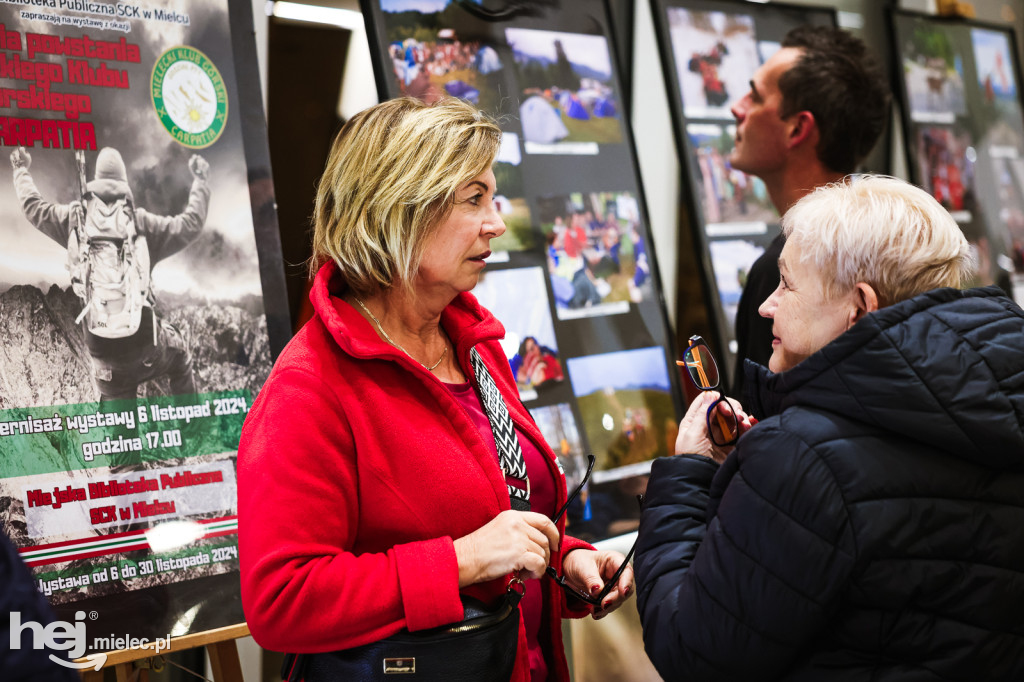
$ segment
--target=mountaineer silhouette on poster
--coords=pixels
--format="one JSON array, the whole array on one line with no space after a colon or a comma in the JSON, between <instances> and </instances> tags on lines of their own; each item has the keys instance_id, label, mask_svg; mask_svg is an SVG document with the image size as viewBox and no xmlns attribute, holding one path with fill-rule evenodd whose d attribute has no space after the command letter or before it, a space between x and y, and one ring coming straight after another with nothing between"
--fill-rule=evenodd
<instances>
[{"instance_id":1,"label":"mountaineer silhouette on poster","mask_svg":"<svg viewBox=\"0 0 1024 682\"><path fill-rule=\"evenodd\" d=\"M210 198L208 162L200 155L192 155L188 165L193 177L186 210L175 216L159 216L135 206L124 162L118 150L107 146L98 152L93 180L86 181L84 152L76 152L80 199L68 204L53 204L42 198L29 172L32 156L21 146L11 153L15 190L24 215L35 228L66 248L73 290L83 305L74 322L81 323L95 381L102 401L136 398L140 383L167 375L173 395L196 393L191 354L181 331L157 314L150 276L153 265L182 249L198 236L205 222Z\"/></svg>"}]
</instances>

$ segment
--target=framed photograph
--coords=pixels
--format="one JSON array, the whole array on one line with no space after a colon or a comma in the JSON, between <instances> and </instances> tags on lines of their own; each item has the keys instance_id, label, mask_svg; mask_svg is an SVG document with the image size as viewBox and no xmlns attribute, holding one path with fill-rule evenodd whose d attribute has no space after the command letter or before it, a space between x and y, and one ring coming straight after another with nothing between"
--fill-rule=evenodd
<instances>
[{"instance_id":1,"label":"framed photograph","mask_svg":"<svg viewBox=\"0 0 1024 682\"><path fill-rule=\"evenodd\" d=\"M760 235L747 235L743 238L713 240L709 244L710 256L715 277L715 283L718 290L724 317L729 324L734 324L738 306L743 288L746 284L747 276L756 259L764 253L770 240L765 232Z\"/></svg>"},{"instance_id":2,"label":"framed photograph","mask_svg":"<svg viewBox=\"0 0 1024 682\"><path fill-rule=\"evenodd\" d=\"M911 119L917 122L952 123L955 117L966 114L964 67L964 58L952 39L947 26L925 22L915 22L899 53Z\"/></svg>"},{"instance_id":3,"label":"framed photograph","mask_svg":"<svg viewBox=\"0 0 1024 682\"><path fill-rule=\"evenodd\" d=\"M970 222L975 204L975 162L977 158L974 141L969 130L959 126L920 125L917 129L918 166L921 171L921 185L930 193L961 223Z\"/></svg>"},{"instance_id":4,"label":"framed photograph","mask_svg":"<svg viewBox=\"0 0 1024 682\"><path fill-rule=\"evenodd\" d=\"M699 191L706 232L712 235L725 229L722 224L751 224L750 229L755 232L764 232L768 224L777 224L779 217L768 195L767 189L762 179L747 174L732 167L729 160L729 155L735 145L736 126L732 124L702 123L689 123L686 128L687 136L695 157L694 161L699 171Z\"/></svg>"},{"instance_id":5,"label":"framed photograph","mask_svg":"<svg viewBox=\"0 0 1024 682\"><path fill-rule=\"evenodd\" d=\"M617 144L622 143L621 104L612 79L612 56L609 44L605 36L521 28L506 28L505 33L507 42L514 55L518 84L521 95L520 116L527 153L564 153L570 149L575 153L598 153L598 144Z\"/></svg>"},{"instance_id":6,"label":"framed photograph","mask_svg":"<svg viewBox=\"0 0 1024 682\"><path fill-rule=\"evenodd\" d=\"M682 95L684 115L688 118L718 118L733 120L728 105L749 90L749 77L763 61L758 51L753 18L745 13L693 10L682 7L668 7L667 14L679 87Z\"/></svg>"},{"instance_id":7,"label":"framed photograph","mask_svg":"<svg viewBox=\"0 0 1024 682\"><path fill-rule=\"evenodd\" d=\"M596 459L595 471L611 470L670 454L666 427L673 417L670 381L663 348L651 347L568 359L568 373L582 416L584 428Z\"/></svg>"},{"instance_id":8,"label":"framed photograph","mask_svg":"<svg viewBox=\"0 0 1024 682\"><path fill-rule=\"evenodd\" d=\"M729 159L734 147L735 127L730 108L750 90L750 80L757 69L778 50L787 31L802 24L837 25L834 9L776 3L763 4L728 0L652 0L659 52L662 58L678 154L683 163L683 180L689 224L693 228L714 331L722 346L719 350L723 371L731 374L735 365L735 309L751 259L779 233L778 216L762 181L732 168Z\"/></svg>"},{"instance_id":9,"label":"framed photograph","mask_svg":"<svg viewBox=\"0 0 1024 682\"><path fill-rule=\"evenodd\" d=\"M504 132L500 149L492 169L495 175L496 184L500 191L495 197L495 202L506 227L506 232L491 242L491 249L495 252L528 251L538 246L538 234L533 228L529 206L526 198L522 173L522 154L518 132Z\"/></svg>"},{"instance_id":10,"label":"framed photograph","mask_svg":"<svg viewBox=\"0 0 1024 682\"><path fill-rule=\"evenodd\" d=\"M997 178L1000 207L999 221L1006 229L1010 257L1017 273L1024 271L1024 158L1020 157L993 159L995 176Z\"/></svg>"},{"instance_id":11,"label":"framed photograph","mask_svg":"<svg viewBox=\"0 0 1024 682\"><path fill-rule=\"evenodd\" d=\"M565 472L568 491L574 489L583 479L588 465L585 452L571 404L567 403L558 403L553 405L535 407L529 410L547 442L552 445Z\"/></svg>"},{"instance_id":12,"label":"framed photograph","mask_svg":"<svg viewBox=\"0 0 1024 682\"><path fill-rule=\"evenodd\" d=\"M575 192L568 195L538 198L538 218L547 248L548 267L558 318L564 320L585 316L614 314L628 312L630 303L639 303L653 293L646 242L635 197L628 192Z\"/></svg>"},{"instance_id":13,"label":"framed photograph","mask_svg":"<svg viewBox=\"0 0 1024 682\"><path fill-rule=\"evenodd\" d=\"M1004 115L1011 117L1020 115L1020 102L1016 77L1015 61L1010 34L981 28L972 28L971 38L976 67L977 84L988 104L997 104L1005 109Z\"/></svg>"},{"instance_id":14,"label":"framed photograph","mask_svg":"<svg viewBox=\"0 0 1024 682\"><path fill-rule=\"evenodd\" d=\"M538 397L538 392L562 381L565 377L563 363L559 358L558 343L548 303L543 269L538 267L496 270L485 270L473 292L481 304L496 316L505 328L506 334L502 342L523 401L529 401Z\"/></svg>"},{"instance_id":15,"label":"framed photograph","mask_svg":"<svg viewBox=\"0 0 1024 682\"><path fill-rule=\"evenodd\" d=\"M388 57L392 66L392 75L401 94L432 102L444 96L452 96L462 98L486 109L497 110L502 96L500 85L505 62L492 45L474 35L461 35L455 28L446 10L447 3L430 0L382 0L380 7L385 17Z\"/></svg>"}]
</instances>

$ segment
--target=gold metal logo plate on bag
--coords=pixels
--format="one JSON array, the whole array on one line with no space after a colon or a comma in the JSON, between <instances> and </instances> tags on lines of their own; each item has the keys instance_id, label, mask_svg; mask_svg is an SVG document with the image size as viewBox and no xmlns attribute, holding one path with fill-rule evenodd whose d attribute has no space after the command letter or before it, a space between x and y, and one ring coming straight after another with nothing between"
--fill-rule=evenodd
<instances>
[{"instance_id":1,"label":"gold metal logo plate on bag","mask_svg":"<svg viewBox=\"0 0 1024 682\"><path fill-rule=\"evenodd\" d=\"M415 674L416 670L416 662L414 657L412 658L387 658L383 659L383 672L385 675L394 674Z\"/></svg>"}]
</instances>

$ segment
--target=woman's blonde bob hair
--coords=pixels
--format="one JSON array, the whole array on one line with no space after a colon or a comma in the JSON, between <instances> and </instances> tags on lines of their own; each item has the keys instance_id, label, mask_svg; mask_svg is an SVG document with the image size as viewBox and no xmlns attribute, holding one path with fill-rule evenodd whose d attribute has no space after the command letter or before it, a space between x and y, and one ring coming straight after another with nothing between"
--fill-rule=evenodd
<instances>
[{"instance_id":1,"label":"woman's blonde bob hair","mask_svg":"<svg viewBox=\"0 0 1024 682\"><path fill-rule=\"evenodd\" d=\"M973 274L974 260L968 242L950 214L928 192L901 180L887 176L863 175L819 187L796 203L783 217L782 228L788 242L799 248L802 262L815 266L822 278L826 299L832 299L850 291L861 281L871 285L879 298L879 307L891 305L929 290L942 287L961 287Z\"/></svg>"},{"instance_id":2,"label":"woman's blonde bob hair","mask_svg":"<svg viewBox=\"0 0 1024 682\"><path fill-rule=\"evenodd\" d=\"M496 123L471 105L455 98L445 98L429 106L413 98L396 98L371 107L350 118L335 138L317 190L314 213L311 267L314 271L329 259L335 261L347 285L360 297L397 283L411 287L426 238L446 219L453 207L457 188L491 167L500 147L501 131Z\"/></svg>"}]
</instances>

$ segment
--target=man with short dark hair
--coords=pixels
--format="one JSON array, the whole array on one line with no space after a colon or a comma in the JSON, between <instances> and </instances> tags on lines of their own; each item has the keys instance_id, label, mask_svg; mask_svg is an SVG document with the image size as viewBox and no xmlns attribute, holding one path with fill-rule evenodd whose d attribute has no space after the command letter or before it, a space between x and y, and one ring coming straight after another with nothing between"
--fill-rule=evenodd
<instances>
[{"instance_id":1,"label":"man with short dark hair","mask_svg":"<svg viewBox=\"0 0 1024 682\"><path fill-rule=\"evenodd\" d=\"M783 38L782 47L753 74L750 91L730 109L737 122L735 145L729 159L732 167L762 179L780 216L805 195L821 185L838 180L851 173L873 148L888 120L891 95L881 64L867 49L863 42L845 31L831 27L803 25L792 30ZM743 361L748 358L765 366L772 352L772 322L758 315L757 309L779 283L778 259L785 241L780 233L751 267L736 313L737 360L732 394L743 399Z\"/></svg>"}]
</instances>

